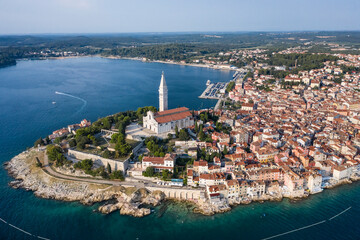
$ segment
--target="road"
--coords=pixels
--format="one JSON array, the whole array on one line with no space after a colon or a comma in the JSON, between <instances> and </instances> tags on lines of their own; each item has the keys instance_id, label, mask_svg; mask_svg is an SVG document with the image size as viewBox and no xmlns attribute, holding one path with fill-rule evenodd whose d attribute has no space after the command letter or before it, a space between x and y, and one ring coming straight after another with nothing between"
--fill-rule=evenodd
<instances>
[{"instance_id":1,"label":"road","mask_svg":"<svg viewBox=\"0 0 360 240\"><path fill-rule=\"evenodd\" d=\"M84 182L100 184L104 184L118 186L131 186L141 188L145 187L145 183L132 182L130 183L126 182L122 182L110 180L96 179L88 179L72 176L65 175L55 171L50 167L48 157L45 151L44 154L44 164L43 169L49 174L54 177L55 177L68 180Z\"/></svg>"},{"instance_id":2,"label":"road","mask_svg":"<svg viewBox=\"0 0 360 240\"><path fill-rule=\"evenodd\" d=\"M65 175L55 171L51 168L49 162L48 157L45 150L44 155L44 163L43 170L44 170L50 175L57 178L81 182L85 182L99 184L103 184L117 186L123 186L141 188L150 187L154 187L167 189L171 188L172 189L193 189L189 187L187 187L167 186L154 184L153 182L144 180L138 180L134 178L131 178L136 181L129 182L123 181L122 182L118 181L101 179L91 179L79 177Z\"/></svg>"}]
</instances>

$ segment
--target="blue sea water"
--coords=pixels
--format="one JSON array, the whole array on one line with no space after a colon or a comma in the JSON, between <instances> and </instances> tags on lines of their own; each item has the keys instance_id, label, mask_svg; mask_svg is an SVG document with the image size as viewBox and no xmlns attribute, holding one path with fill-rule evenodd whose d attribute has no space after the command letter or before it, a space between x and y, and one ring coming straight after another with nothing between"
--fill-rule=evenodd
<instances>
[{"instance_id":1,"label":"blue sea water","mask_svg":"<svg viewBox=\"0 0 360 240\"><path fill-rule=\"evenodd\" d=\"M360 184L347 185L312 196L305 200L296 203L290 201L257 203L236 207L230 212L213 216L204 216L192 213L192 205L170 202L164 214L160 214L160 207L156 208L154 214L140 219L121 215L117 212L106 216L92 211L98 206L84 206L75 202L69 203L37 198L30 192L20 189L11 189L8 184L12 179L2 167L0 173L0 218L36 236L30 236L0 221L0 239L35 239L39 236L51 239L263 239L293 230L300 229L285 235L279 236L274 239L360 239ZM197 109L214 106L216 101L198 99L204 88L207 80L218 81L229 81L234 73L227 71L219 71L210 69L155 63L146 63L128 60L116 60L97 58L75 58L73 59L33 61L20 61L16 66L0 69L0 163L8 161L14 156L32 145L35 140L41 136L45 136L54 130L86 118L93 121L100 117L121 111L132 110L140 106L151 105L158 106L158 87L162 70L164 71L169 90L169 107L187 106L192 109ZM350 207L348 211L329 221L332 217ZM299 229L322 221L327 221L308 228ZM55 94L56 91L72 95L72 96Z\"/></svg>"}]
</instances>

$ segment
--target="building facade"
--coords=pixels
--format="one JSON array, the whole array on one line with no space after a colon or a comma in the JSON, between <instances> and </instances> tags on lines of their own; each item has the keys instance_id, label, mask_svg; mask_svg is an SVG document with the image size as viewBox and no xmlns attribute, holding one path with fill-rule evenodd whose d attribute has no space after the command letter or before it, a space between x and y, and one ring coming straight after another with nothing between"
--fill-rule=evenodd
<instances>
[{"instance_id":1,"label":"building facade","mask_svg":"<svg viewBox=\"0 0 360 240\"><path fill-rule=\"evenodd\" d=\"M188 108L184 107L173 109L168 110L168 92L164 75L164 73L162 73L161 81L159 89L159 112L155 113L151 111L147 112L147 115L143 117L143 127L148 129L158 134L166 133L174 131L176 126L180 129L189 127L194 125L194 121L191 113Z\"/></svg>"},{"instance_id":2,"label":"building facade","mask_svg":"<svg viewBox=\"0 0 360 240\"><path fill-rule=\"evenodd\" d=\"M173 170L175 163L176 156L172 154L166 154L165 157L149 157L147 156L143 158L142 163L142 169L145 170L146 170L147 167L153 167L156 173L157 172L162 172L162 170L166 170L165 169L170 171L173 172Z\"/></svg>"},{"instance_id":3,"label":"building facade","mask_svg":"<svg viewBox=\"0 0 360 240\"><path fill-rule=\"evenodd\" d=\"M160 134L174 131L176 126L180 129L189 127L194 125L194 121L192 115L189 110L189 109L185 107L180 107L182 108L178 108L164 111L155 113L151 111L147 112L147 116L143 117L143 127L151 130L158 134Z\"/></svg>"}]
</instances>

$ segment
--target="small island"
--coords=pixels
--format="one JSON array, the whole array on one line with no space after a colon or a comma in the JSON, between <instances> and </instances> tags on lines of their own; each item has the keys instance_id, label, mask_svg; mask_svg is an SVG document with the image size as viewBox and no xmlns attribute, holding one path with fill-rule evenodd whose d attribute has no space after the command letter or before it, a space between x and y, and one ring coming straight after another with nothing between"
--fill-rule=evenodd
<instances>
[{"instance_id":1,"label":"small island","mask_svg":"<svg viewBox=\"0 0 360 240\"><path fill-rule=\"evenodd\" d=\"M141 107L134 111L121 112L99 119L92 123L85 119L78 124L73 124L55 131L45 138L39 138L31 148L16 156L6 164L7 171L16 179L9 184L13 187L31 190L38 197L68 201L78 201L85 204L101 203L98 211L105 214L117 211L121 214L141 217L151 214L152 208L169 199L190 202L195 205L194 212L209 215L229 211L232 206L259 201L280 201L284 198L301 199L320 192L324 189L358 180L360 171L360 138L358 132L360 128L358 84L360 79L359 68L352 65L354 58L349 55L306 54L302 48L291 48L274 53L270 57L261 49L222 53L226 56L252 55L256 59L249 68L238 68L230 83L208 83L202 98L219 99L215 108L193 111L185 107L168 109L168 92L164 72L161 77L159 92L159 110L151 106ZM258 64L263 59L267 64Z\"/></svg>"}]
</instances>

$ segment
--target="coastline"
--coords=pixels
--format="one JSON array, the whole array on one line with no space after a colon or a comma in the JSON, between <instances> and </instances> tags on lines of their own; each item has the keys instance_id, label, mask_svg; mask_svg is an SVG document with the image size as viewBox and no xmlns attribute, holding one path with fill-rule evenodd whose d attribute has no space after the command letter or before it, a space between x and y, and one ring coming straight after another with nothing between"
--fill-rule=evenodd
<instances>
[{"instance_id":1,"label":"coastline","mask_svg":"<svg viewBox=\"0 0 360 240\"><path fill-rule=\"evenodd\" d=\"M23 58L17 59L17 61L21 61L40 60L59 60L77 58L82 58L97 57L107 59L131 60L135 61L139 61L149 63L159 63L175 65L184 66L196 67L214 69L214 70L229 71L240 71L240 69L239 68L235 69L231 69L230 67L226 68L222 68L215 65L198 64L192 63L183 63L171 61L153 60L149 60L143 61L143 59L139 57L132 57L110 56L104 56L97 54L95 55L73 56L50 57L28 58ZM2 66L0 68L4 68L17 65L16 64L15 62L15 64Z\"/></svg>"},{"instance_id":2,"label":"coastline","mask_svg":"<svg viewBox=\"0 0 360 240\"><path fill-rule=\"evenodd\" d=\"M218 70L231 71L239 71L239 69L221 68L215 65L198 64L192 63L183 63L171 61L153 60L148 60L144 61L142 58L138 57L127 57L115 56L111 56L93 55L95 56L107 59L120 59L129 60L140 61L150 63L159 63L177 65L182 66L186 66L197 67L214 69Z\"/></svg>"},{"instance_id":3,"label":"coastline","mask_svg":"<svg viewBox=\"0 0 360 240\"><path fill-rule=\"evenodd\" d=\"M160 190L150 191L145 187L127 186L115 181L113 185L107 184L90 183L85 180L81 181L73 181L53 176L43 168L37 167L35 159L37 157L43 162L43 157L45 153L38 149L32 148L19 154L4 164L7 171L15 180L10 182L9 185L14 188L22 188L28 191L32 191L34 195L41 198L58 200L68 202L77 201L85 205L92 205L96 203L101 203L97 211L104 214L108 214L117 211L122 215L128 215L136 217L143 217L152 213L151 208L163 204L169 200L178 202L192 204L194 213L210 216L218 213L222 213L230 211L235 207L239 205L247 205L253 202L259 202L272 201L281 202L284 198L288 198L292 201L298 201L306 198L313 194L305 192L301 195L296 196L286 195L279 192L272 195L264 195L260 197L241 201L230 200L227 204L217 206L210 203L205 199L200 199L195 201L180 199L169 198ZM353 178L350 180L345 180L329 186L325 189L330 189L360 180L360 178Z\"/></svg>"}]
</instances>

